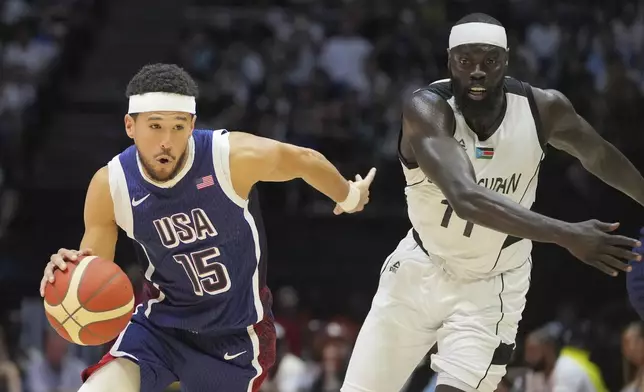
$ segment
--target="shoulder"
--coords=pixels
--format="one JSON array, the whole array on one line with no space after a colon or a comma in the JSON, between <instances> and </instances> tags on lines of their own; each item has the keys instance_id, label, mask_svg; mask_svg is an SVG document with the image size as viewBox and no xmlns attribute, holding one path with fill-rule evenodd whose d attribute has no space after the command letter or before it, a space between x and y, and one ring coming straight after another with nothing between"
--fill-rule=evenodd
<instances>
[{"instance_id":1,"label":"shoulder","mask_svg":"<svg viewBox=\"0 0 644 392\"><path fill-rule=\"evenodd\" d=\"M406 96L403 102L403 118L411 120L416 120L420 117L429 120L435 116L455 118L452 109L445 96L438 91L428 87L417 90Z\"/></svg>"},{"instance_id":2,"label":"shoulder","mask_svg":"<svg viewBox=\"0 0 644 392\"><path fill-rule=\"evenodd\" d=\"M109 165L106 165L97 170L94 175L90 183L90 187L91 186L99 188L103 188L109 190L110 178L110 174Z\"/></svg>"},{"instance_id":3,"label":"shoulder","mask_svg":"<svg viewBox=\"0 0 644 392\"><path fill-rule=\"evenodd\" d=\"M235 131L233 132L228 132L227 135L229 141L231 154L242 155L253 154L265 148L267 144L276 143L273 140L266 138L254 135L253 134L241 131Z\"/></svg>"},{"instance_id":4,"label":"shoulder","mask_svg":"<svg viewBox=\"0 0 644 392\"><path fill-rule=\"evenodd\" d=\"M435 89L428 87L417 90L405 97L403 104L403 133L411 135L436 135L453 134L456 123L455 115L445 95Z\"/></svg>"},{"instance_id":5,"label":"shoulder","mask_svg":"<svg viewBox=\"0 0 644 392\"><path fill-rule=\"evenodd\" d=\"M120 187L122 186L121 182L116 175L110 175L110 171L109 166L102 166L94 175L88 186L85 205L87 209L98 212L102 216L113 217L113 208L106 208L106 206L114 206L112 194L118 194Z\"/></svg>"},{"instance_id":6,"label":"shoulder","mask_svg":"<svg viewBox=\"0 0 644 392\"><path fill-rule=\"evenodd\" d=\"M564 122L568 120L576 121L577 117L576 112L571 102L564 94L557 90L551 89L543 89L531 87L534 98L547 138L546 141L558 127Z\"/></svg>"},{"instance_id":7,"label":"shoulder","mask_svg":"<svg viewBox=\"0 0 644 392\"><path fill-rule=\"evenodd\" d=\"M532 91L536 102L540 109L542 108L548 110L556 109L563 106L572 106L570 102L566 96L558 90L552 89L542 89L531 86Z\"/></svg>"}]
</instances>

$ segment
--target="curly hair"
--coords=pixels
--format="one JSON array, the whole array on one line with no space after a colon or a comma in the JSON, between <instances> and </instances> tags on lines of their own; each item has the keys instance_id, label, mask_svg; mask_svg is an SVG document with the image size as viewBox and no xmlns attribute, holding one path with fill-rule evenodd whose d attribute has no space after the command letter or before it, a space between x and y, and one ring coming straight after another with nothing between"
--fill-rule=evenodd
<instances>
[{"instance_id":1,"label":"curly hair","mask_svg":"<svg viewBox=\"0 0 644 392\"><path fill-rule=\"evenodd\" d=\"M196 83L186 71L180 67L174 64L163 64L159 63L144 66L130 81L126 89L126 97L153 92L161 92L179 94L189 96L198 97L198 87Z\"/></svg>"}]
</instances>

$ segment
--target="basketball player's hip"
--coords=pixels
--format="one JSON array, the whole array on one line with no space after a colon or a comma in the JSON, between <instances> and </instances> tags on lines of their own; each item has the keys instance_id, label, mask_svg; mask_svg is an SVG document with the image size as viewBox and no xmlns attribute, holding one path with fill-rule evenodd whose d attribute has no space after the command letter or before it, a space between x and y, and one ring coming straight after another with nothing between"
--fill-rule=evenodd
<instances>
[{"instance_id":1,"label":"basketball player's hip","mask_svg":"<svg viewBox=\"0 0 644 392\"><path fill-rule=\"evenodd\" d=\"M381 269L379 286L373 303L374 307L383 306L390 306L393 300L415 308L420 313L424 313L428 322L435 319L437 326L453 312L463 312L485 316L482 312L486 309L490 309L490 303L499 302L499 294L503 293L505 301L504 308L509 317L518 312L519 318L525 303L525 296L530 285L531 261L529 254L514 268L491 274L487 277L467 278L450 270L445 262L425 253L416 242L412 235L405 237L385 261ZM498 318L497 312L491 312L488 316L492 318Z\"/></svg>"},{"instance_id":2,"label":"basketball player's hip","mask_svg":"<svg viewBox=\"0 0 644 392\"><path fill-rule=\"evenodd\" d=\"M472 243L448 244L441 237L435 238L429 238L426 233L425 237L413 228L401 243L412 240L427 256L426 260L437 265L448 274L459 280L474 280L485 279L499 275L508 271L520 268L529 257L532 249L532 242L528 240L505 236L491 237L479 246L475 245L483 240L472 241Z\"/></svg>"}]
</instances>

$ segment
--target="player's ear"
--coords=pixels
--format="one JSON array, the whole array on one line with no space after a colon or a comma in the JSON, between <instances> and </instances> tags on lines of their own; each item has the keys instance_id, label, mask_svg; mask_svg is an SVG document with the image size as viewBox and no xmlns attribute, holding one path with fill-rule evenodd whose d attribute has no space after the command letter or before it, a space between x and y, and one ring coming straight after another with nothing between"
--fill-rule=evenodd
<instances>
[{"instance_id":1,"label":"player's ear","mask_svg":"<svg viewBox=\"0 0 644 392\"><path fill-rule=\"evenodd\" d=\"M135 121L133 117L128 114L126 114L124 120L126 132L129 138L134 139L134 135Z\"/></svg>"},{"instance_id":2,"label":"player's ear","mask_svg":"<svg viewBox=\"0 0 644 392\"><path fill-rule=\"evenodd\" d=\"M192 118L191 125L192 130L194 130L196 125L196 121L197 117L195 113L193 116L192 114Z\"/></svg>"}]
</instances>

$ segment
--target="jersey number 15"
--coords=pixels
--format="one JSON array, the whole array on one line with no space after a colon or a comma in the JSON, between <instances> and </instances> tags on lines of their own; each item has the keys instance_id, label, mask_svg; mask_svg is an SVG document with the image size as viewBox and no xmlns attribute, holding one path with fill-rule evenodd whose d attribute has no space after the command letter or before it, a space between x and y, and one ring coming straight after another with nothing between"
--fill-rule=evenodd
<instances>
[{"instance_id":1,"label":"jersey number 15","mask_svg":"<svg viewBox=\"0 0 644 392\"><path fill-rule=\"evenodd\" d=\"M210 295L215 295L229 290L231 285L229 275L225 265L213 260L221 255L219 249L215 247L205 249L188 254L180 254L173 256L176 262L182 265L191 281L195 294L199 296L203 296L204 292Z\"/></svg>"},{"instance_id":2,"label":"jersey number 15","mask_svg":"<svg viewBox=\"0 0 644 392\"><path fill-rule=\"evenodd\" d=\"M446 205L446 209L443 218L441 222L441 226L447 228L449 225L450 220L454 211L453 209L447 200L442 200L441 203ZM466 222L465 228L462 236L470 237L474 226L474 224L470 222Z\"/></svg>"}]
</instances>

